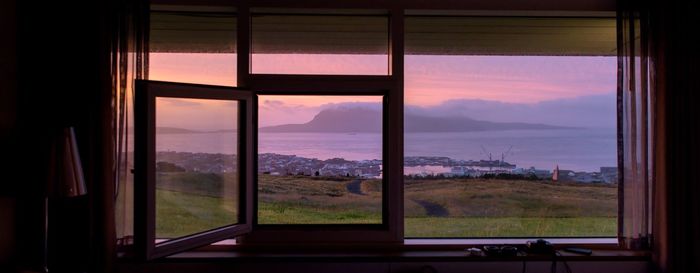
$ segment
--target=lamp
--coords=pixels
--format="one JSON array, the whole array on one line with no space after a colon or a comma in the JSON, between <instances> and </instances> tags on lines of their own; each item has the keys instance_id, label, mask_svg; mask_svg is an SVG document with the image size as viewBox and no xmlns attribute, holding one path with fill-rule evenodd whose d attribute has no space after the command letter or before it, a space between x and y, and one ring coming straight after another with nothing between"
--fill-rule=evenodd
<instances>
[{"instance_id":1,"label":"lamp","mask_svg":"<svg viewBox=\"0 0 700 273\"><path fill-rule=\"evenodd\" d=\"M87 194L82 167L74 131L73 127L67 127L62 130L52 144L47 193L48 197L60 198L65 197L73 197Z\"/></svg>"},{"instance_id":2,"label":"lamp","mask_svg":"<svg viewBox=\"0 0 700 273\"><path fill-rule=\"evenodd\" d=\"M49 207L49 200L56 198L69 198L87 194L84 176L76 139L73 127L66 127L61 130L51 137L51 152L49 162L49 176L47 180L46 195L44 211L45 220L44 233L44 272L48 272L48 247Z\"/></svg>"}]
</instances>

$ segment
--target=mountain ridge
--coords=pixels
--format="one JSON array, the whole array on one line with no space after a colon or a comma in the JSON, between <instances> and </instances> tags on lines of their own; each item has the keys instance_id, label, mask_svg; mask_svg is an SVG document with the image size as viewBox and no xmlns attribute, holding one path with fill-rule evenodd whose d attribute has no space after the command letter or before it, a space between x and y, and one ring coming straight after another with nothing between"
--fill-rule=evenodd
<instances>
[{"instance_id":1,"label":"mountain ridge","mask_svg":"<svg viewBox=\"0 0 700 273\"><path fill-rule=\"evenodd\" d=\"M334 109L325 109L318 113L311 121L300 124L289 124L261 127L259 132L274 133L308 132L321 133L378 133L382 131L381 112L378 110L366 108L338 108ZM512 122L495 122L476 120L471 118L458 116L438 117L425 116L413 114L406 114L405 119L404 130L409 133L426 132L462 132L530 129L569 129L574 127L568 127L534 123Z\"/></svg>"}]
</instances>

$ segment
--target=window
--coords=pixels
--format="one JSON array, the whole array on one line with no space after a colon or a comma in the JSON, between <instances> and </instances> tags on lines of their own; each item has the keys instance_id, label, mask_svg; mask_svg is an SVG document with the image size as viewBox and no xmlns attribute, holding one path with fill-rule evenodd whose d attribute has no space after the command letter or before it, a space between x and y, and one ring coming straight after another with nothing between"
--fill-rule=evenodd
<instances>
[{"instance_id":1,"label":"window","mask_svg":"<svg viewBox=\"0 0 700 273\"><path fill-rule=\"evenodd\" d=\"M248 8L185 11L168 9L152 14L151 79L193 83L142 81L137 91L136 204L137 244L147 258L160 257L222 239L235 238L242 244L400 244L406 238L452 238L615 237L618 232L618 96L615 19L608 17L551 17L425 16L400 10L389 11L266 9Z\"/></svg>"},{"instance_id":2,"label":"window","mask_svg":"<svg viewBox=\"0 0 700 273\"><path fill-rule=\"evenodd\" d=\"M176 238L224 226L238 224L240 171L238 162L240 146L238 139L239 102L231 100L195 99L164 97L155 97L155 161L156 213L156 239Z\"/></svg>"},{"instance_id":3,"label":"window","mask_svg":"<svg viewBox=\"0 0 700 273\"><path fill-rule=\"evenodd\" d=\"M610 18L513 18L491 17L414 17L406 18L405 97L404 163L405 237L471 238L476 237L614 237L617 233L618 212L617 181L617 63L615 40L615 20Z\"/></svg>"},{"instance_id":4,"label":"window","mask_svg":"<svg viewBox=\"0 0 700 273\"><path fill-rule=\"evenodd\" d=\"M237 86L236 68L237 56L237 22L235 9L227 7L209 7L205 9L184 8L180 6L160 5L153 5L150 13L149 68L149 79L156 80L229 86Z\"/></svg>"},{"instance_id":5,"label":"window","mask_svg":"<svg viewBox=\"0 0 700 273\"><path fill-rule=\"evenodd\" d=\"M252 94L248 91L231 88L149 81L137 82L137 96L135 102L136 125L135 162L136 173L135 198L136 205L135 218L135 238L143 257L149 259L158 258L189 248L208 244L251 231L252 217L247 205L252 199L253 151L250 141L252 137Z\"/></svg>"},{"instance_id":6,"label":"window","mask_svg":"<svg viewBox=\"0 0 700 273\"><path fill-rule=\"evenodd\" d=\"M387 75L388 71L388 17L380 15L337 14L315 14L302 11L273 12L269 13L262 10L253 14L252 19L252 55L251 72L258 74L290 74Z\"/></svg>"},{"instance_id":7,"label":"window","mask_svg":"<svg viewBox=\"0 0 700 273\"><path fill-rule=\"evenodd\" d=\"M323 76L252 76L251 87L257 94L258 107L256 144L258 157L255 217L252 233L240 238L243 244L296 243L340 243L395 242L401 240L397 227L398 214L391 213L390 206L400 200L398 193L395 189L399 187L398 161L389 162L387 150L395 144L392 140L399 136L398 132L388 128L397 124L388 120L391 97L395 97L390 80L386 79L377 82L371 81L360 84L345 84L351 82L363 81L367 76L334 77L330 80Z\"/></svg>"},{"instance_id":8,"label":"window","mask_svg":"<svg viewBox=\"0 0 700 273\"><path fill-rule=\"evenodd\" d=\"M152 80L230 86L237 86L237 54L237 24L236 9L231 7L213 6L202 7L198 6L152 4L150 12L148 50L148 78ZM123 244L130 244L134 231L133 221L134 213L134 177L130 170L134 168L133 164L134 154L133 144L134 130L127 127L124 140L120 140L126 147L127 151L119 158L122 162L117 189L117 210L115 214L117 225L117 233ZM133 92L132 83L128 83L123 106L126 110L125 120L129 123L134 120L133 111ZM135 75L134 67L130 67L126 74ZM119 58L134 58L132 53Z\"/></svg>"},{"instance_id":9,"label":"window","mask_svg":"<svg viewBox=\"0 0 700 273\"><path fill-rule=\"evenodd\" d=\"M258 161L258 195L257 224L382 224L383 106L383 96L268 96L259 96Z\"/></svg>"}]
</instances>

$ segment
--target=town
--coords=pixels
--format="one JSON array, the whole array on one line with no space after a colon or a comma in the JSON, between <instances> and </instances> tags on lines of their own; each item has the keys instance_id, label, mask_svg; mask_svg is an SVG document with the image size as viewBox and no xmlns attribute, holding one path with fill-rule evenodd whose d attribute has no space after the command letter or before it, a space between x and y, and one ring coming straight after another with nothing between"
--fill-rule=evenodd
<instances>
[{"instance_id":1,"label":"town","mask_svg":"<svg viewBox=\"0 0 700 273\"><path fill-rule=\"evenodd\" d=\"M552 170L538 169L533 167L525 168L520 168L513 164L500 160L459 160L446 157L422 156L413 156L404 158L405 176L416 179L435 177L447 178L468 177L474 178L479 177L508 176L533 178L539 180L566 181L584 183L617 183L618 171L617 167L600 167L599 172L589 172L561 169L557 166ZM258 172L262 174L279 175L328 176L339 176L369 178L380 178L382 174L382 160L376 159L355 161L341 158L333 158L324 160L272 153L264 153L258 155ZM175 171L188 172L223 173L234 172L237 168L237 160L235 155L223 154L179 152L157 152L157 159L156 170L160 172L171 172Z\"/></svg>"}]
</instances>

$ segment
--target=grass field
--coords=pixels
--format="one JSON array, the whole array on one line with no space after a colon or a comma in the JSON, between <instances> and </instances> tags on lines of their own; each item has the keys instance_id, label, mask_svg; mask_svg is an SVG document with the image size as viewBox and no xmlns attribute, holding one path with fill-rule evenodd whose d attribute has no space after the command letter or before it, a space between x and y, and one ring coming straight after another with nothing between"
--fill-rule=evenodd
<instances>
[{"instance_id":1,"label":"grass field","mask_svg":"<svg viewBox=\"0 0 700 273\"><path fill-rule=\"evenodd\" d=\"M464 218L450 217L445 218L431 217L420 218L406 217L405 222L405 237L447 237L454 238L477 237L584 237L615 236L617 232L617 217L580 217L572 218L536 217L523 218L509 217L468 217Z\"/></svg>"},{"instance_id":2,"label":"grass field","mask_svg":"<svg viewBox=\"0 0 700 273\"><path fill-rule=\"evenodd\" d=\"M463 179L415 180L407 179L404 186L405 206L405 236L410 237L530 237L553 236L615 236L617 229L617 187L613 185L562 183L556 184L545 181ZM298 176L281 176L259 175L258 221L262 224L361 224L381 223L381 180L359 180L352 178L333 178ZM231 216L235 214L235 200L220 198L226 179L208 174L179 173L161 176L157 196L157 234L161 237L176 237L187 233L203 231L218 226L233 223Z\"/></svg>"}]
</instances>

